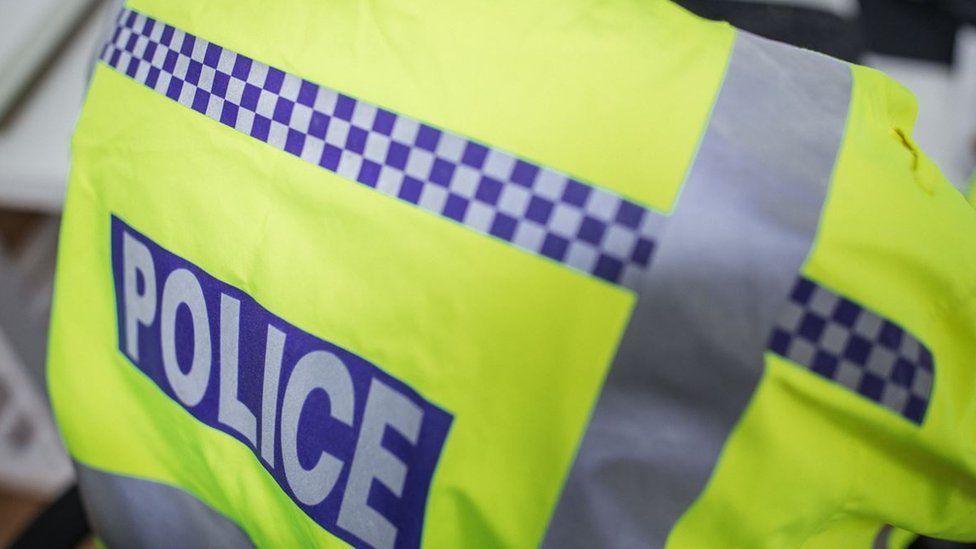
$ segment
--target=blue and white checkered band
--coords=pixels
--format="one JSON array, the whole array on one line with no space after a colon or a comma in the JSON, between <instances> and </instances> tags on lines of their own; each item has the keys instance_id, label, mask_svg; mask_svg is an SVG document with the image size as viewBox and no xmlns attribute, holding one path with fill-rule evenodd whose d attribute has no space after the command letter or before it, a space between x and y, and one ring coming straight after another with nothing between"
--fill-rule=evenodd
<instances>
[{"instance_id":1,"label":"blue and white checkered band","mask_svg":"<svg viewBox=\"0 0 976 549\"><path fill-rule=\"evenodd\" d=\"M649 266L663 217L609 190L588 185L552 169L340 93L233 52L125 8L101 57L105 63L139 82L208 117L313 164L464 226L612 283L633 287L639 274Z\"/></svg>"},{"instance_id":2,"label":"blue and white checkered band","mask_svg":"<svg viewBox=\"0 0 976 549\"><path fill-rule=\"evenodd\" d=\"M918 424L922 423L930 400L934 373L933 355L927 347L897 324L801 276L797 282L770 338L769 347L774 353L801 365L866 397Z\"/></svg>"}]
</instances>

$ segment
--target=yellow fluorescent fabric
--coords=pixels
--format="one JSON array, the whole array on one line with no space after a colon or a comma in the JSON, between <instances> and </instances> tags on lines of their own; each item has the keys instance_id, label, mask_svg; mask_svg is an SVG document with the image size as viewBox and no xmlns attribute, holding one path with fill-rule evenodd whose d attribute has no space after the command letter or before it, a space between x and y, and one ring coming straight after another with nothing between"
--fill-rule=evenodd
<instances>
[{"instance_id":1,"label":"yellow fluorescent fabric","mask_svg":"<svg viewBox=\"0 0 976 549\"><path fill-rule=\"evenodd\" d=\"M668 543L678 548L733 544L752 547L836 547L838 539L848 539L850 546L866 547L883 524L941 538L976 540L976 403L972 389L976 384L973 351L976 347L976 216L965 200L906 138L915 120L914 100L907 91L875 71L855 66L852 103L846 133L814 249L805 266L803 274L894 321L926 343L935 355L934 395L921 428L857 395L768 352L764 377L750 405L730 439L707 489L674 529ZM895 546L905 542L906 534L895 531L891 539Z\"/></svg>"},{"instance_id":2,"label":"yellow fluorescent fabric","mask_svg":"<svg viewBox=\"0 0 976 549\"><path fill-rule=\"evenodd\" d=\"M109 215L115 214L163 246L254 297L265 307L305 330L363 356L455 416L432 483L425 523L425 541L436 546L455 545L461 540L481 540L489 544L526 544L539 540L632 304L632 294L494 241L301 162L233 130L214 123L104 67L100 66L74 143L76 158L65 220L51 352L51 388L57 414L73 456L104 470L146 477L181 486L236 521L259 543L329 540L329 536L291 504L249 450L231 437L202 425L160 391L117 350L114 299L110 264Z\"/></svg>"},{"instance_id":3,"label":"yellow fluorescent fabric","mask_svg":"<svg viewBox=\"0 0 976 549\"><path fill-rule=\"evenodd\" d=\"M539 543L633 304L633 294L488 238L317 168L206 118L100 64L74 139L74 162L63 224L49 363L50 389L57 416L72 455L95 468L178 485L239 524L258 545L330 544L340 542L297 509L244 444L197 421L118 352L109 231L113 213L163 247L252 296L268 310L306 331L366 358L453 415L454 420L431 483L422 539L428 546L529 545ZM701 23L663 1L623 3L610 10L600 3L514 2L473 7L460 19L450 3L293 2L285 6L219 0L213 2L131 1L129 7L294 74L518 154L630 196L659 210L668 210L688 167L724 69L733 33L727 26Z\"/></svg>"},{"instance_id":4,"label":"yellow fluorescent fabric","mask_svg":"<svg viewBox=\"0 0 976 549\"><path fill-rule=\"evenodd\" d=\"M731 26L705 23L664 0L500 1L491 2L393 1L282 2L269 9L267 2L230 0L175 2L171 0L138 0L127 3L131 8L243 54L353 96L474 138L613 190L665 212L670 209L693 155L722 76L734 36Z\"/></svg>"}]
</instances>

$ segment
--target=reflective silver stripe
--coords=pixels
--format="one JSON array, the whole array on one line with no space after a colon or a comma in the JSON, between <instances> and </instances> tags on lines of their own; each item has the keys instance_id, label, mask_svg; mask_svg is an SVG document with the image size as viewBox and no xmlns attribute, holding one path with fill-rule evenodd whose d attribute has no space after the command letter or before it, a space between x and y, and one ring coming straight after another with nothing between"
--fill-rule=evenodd
<instances>
[{"instance_id":1,"label":"reflective silver stripe","mask_svg":"<svg viewBox=\"0 0 976 549\"><path fill-rule=\"evenodd\" d=\"M851 86L850 68L839 61L740 32L732 51L728 71L698 153L673 215L668 221L653 264L638 287L639 299L553 517L545 543L553 547L662 546L674 524L702 491L712 472L722 447L760 380L765 343L813 240L845 125Z\"/></svg>"},{"instance_id":2,"label":"reflective silver stripe","mask_svg":"<svg viewBox=\"0 0 976 549\"><path fill-rule=\"evenodd\" d=\"M117 475L95 469L76 462L76 466L82 499L93 529L99 538L109 547L171 548L218 547L253 547L247 535L233 522L182 490L171 486L142 479Z\"/></svg>"}]
</instances>

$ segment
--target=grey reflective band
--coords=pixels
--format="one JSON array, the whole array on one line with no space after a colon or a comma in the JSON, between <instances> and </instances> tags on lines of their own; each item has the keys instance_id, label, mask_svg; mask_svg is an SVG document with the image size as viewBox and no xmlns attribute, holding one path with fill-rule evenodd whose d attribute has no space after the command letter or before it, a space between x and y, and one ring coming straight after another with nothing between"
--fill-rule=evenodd
<instances>
[{"instance_id":1,"label":"grey reflective band","mask_svg":"<svg viewBox=\"0 0 976 549\"><path fill-rule=\"evenodd\" d=\"M107 65L192 110L298 158L438 216L607 282L632 287L649 264L663 216L606 188L589 185L559 171L327 88L267 65L125 8L100 57Z\"/></svg>"},{"instance_id":2,"label":"grey reflective band","mask_svg":"<svg viewBox=\"0 0 976 549\"><path fill-rule=\"evenodd\" d=\"M698 153L655 253L654 264L637 287L638 301L551 521L546 544L553 547L660 547L679 518L702 491L712 473L721 450L759 382L769 334L813 242L845 125L851 90L850 68L839 61L739 32L734 45L726 75Z\"/></svg>"},{"instance_id":3,"label":"grey reflective band","mask_svg":"<svg viewBox=\"0 0 976 549\"><path fill-rule=\"evenodd\" d=\"M162 549L208 547L234 548L254 546L247 535L231 520L215 511L191 495L177 488L148 480L109 473L75 462L81 496L94 532L109 547L133 547Z\"/></svg>"},{"instance_id":4,"label":"grey reflective band","mask_svg":"<svg viewBox=\"0 0 976 549\"><path fill-rule=\"evenodd\" d=\"M930 400L934 373L934 358L928 347L894 322L804 277L799 277L770 337L769 350L839 384L917 424L922 424Z\"/></svg>"}]
</instances>

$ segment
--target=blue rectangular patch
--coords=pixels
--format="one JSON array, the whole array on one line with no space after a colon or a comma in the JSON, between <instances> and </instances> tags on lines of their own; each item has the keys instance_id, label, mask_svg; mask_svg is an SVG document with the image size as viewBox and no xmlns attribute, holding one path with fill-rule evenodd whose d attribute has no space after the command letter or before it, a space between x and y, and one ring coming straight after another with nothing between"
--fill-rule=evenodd
<instances>
[{"instance_id":1,"label":"blue rectangular patch","mask_svg":"<svg viewBox=\"0 0 976 549\"><path fill-rule=\"evenodd\" d=\"M416 391L363 358L304 331L271 312L241 290L214 278L202 269L163 248L113 215L111 219L112 266L115 285L119 350L168 396L200 421L232 436L248 447L297 506L322 527L353 545L417 547L420 543L426 501L432 476L453 419L452 415L423 398Z\"/></svg>"}]
</instances>

